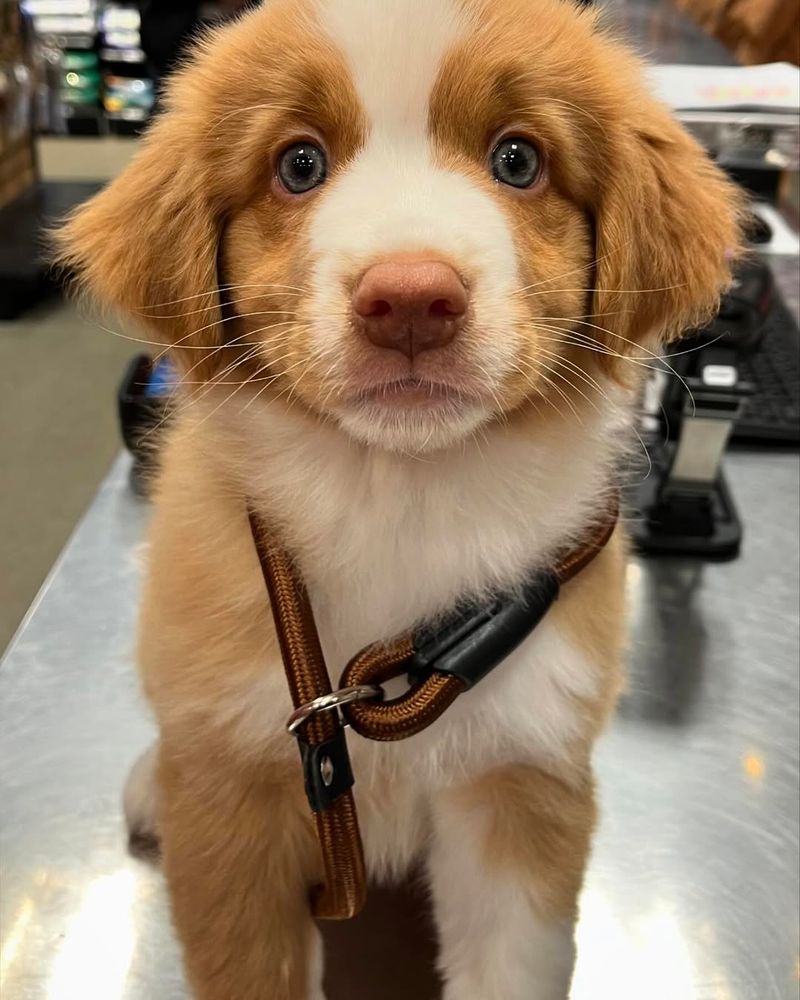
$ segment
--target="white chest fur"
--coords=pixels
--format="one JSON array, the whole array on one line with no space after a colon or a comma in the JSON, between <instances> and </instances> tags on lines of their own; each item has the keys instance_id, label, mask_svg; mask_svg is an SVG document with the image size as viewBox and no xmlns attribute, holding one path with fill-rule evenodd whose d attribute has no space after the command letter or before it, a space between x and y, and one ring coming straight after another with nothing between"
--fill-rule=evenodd
<instances>
[{"instance_id":1,"label":"white chest fur","mask_svg":"<svg viewBox=\"0 0 800 1000\"><path fill-rule=\"evenodd\" d=\"M446 455L415 459L357 447L336 430L315 423L298 429L296 414L272 412L268 418L254 417L246 429L247 447L230 450L248 458L238 469L249 495L262 498L270 517L277 520L308 584L331 675L335 682L348 659L367 643L402 632L426 617L449 608L459 597L513 584L562 545L578 539L589 521L601 511L612 461L624 443L625 408L621 406L601 420L547 425L535 436L527 427L492 427L486 436ZM521 759L558 760L580 727L580 701L594 695L595 668L547 617L533 635L475 691L464 695L442 720L408 744L378 745L354 738L352 750L360 772L370 774L377 767L413 771L415 780L435 785L497 764ZM255 692L248 692L247 719L255 719L262 733L268 718L288 708L279 670ZM256 734L246 724L239 729L245 739Z\"/></svg>"}]
</instances>

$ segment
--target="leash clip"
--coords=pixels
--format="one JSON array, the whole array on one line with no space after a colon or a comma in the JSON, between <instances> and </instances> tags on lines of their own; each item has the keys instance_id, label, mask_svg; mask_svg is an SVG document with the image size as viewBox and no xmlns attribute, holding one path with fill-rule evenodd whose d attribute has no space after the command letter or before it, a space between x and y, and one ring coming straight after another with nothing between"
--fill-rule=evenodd
<instances>
[{"instance_id":1,"label":"leash clip","mask_svg":"<svg viewBox=\"0 0 800 1000\"><path fill-rule=\"evenodd\" d=\"M298 730L309 718L318 713L335 710L341 706L360 701L376 699L382 700L384 696L383 688L374 684L366 684L341 688L337 690L318 697L300 706L294 710L287 721L286 728L290 735L296 735Z\"/></svg>"},{"instance_id":2,"label":"leash clip","mask_svg":"<svg viewBox=\"0 0 800 1000\"><path fill-rule=\"evenodd\" d=\"M368 699L383 698L383 689L373 683L342 688L318 697L298 707L292 714L287 723L287 731L298 738L306 793L312 812L319 814L330 808L342 794L352 788L354 780L345 738L345 730L337 720L335 732L330 738L319 743L308 743L299 728L316 714L336 710L341 706Z\"/></svg>"}]
</instances>

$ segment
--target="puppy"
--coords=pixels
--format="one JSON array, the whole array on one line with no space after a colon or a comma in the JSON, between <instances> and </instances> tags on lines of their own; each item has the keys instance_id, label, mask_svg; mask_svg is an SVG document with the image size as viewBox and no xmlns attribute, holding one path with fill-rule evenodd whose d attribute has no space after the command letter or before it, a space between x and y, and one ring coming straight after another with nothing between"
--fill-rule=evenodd
<instances>
[{"instance_id":1,"label":"puppy","mask_svg":"<svg viewBox=\"0 0 800 1000\"><path fill-rule=\"evenodd\" d=\"M629 436L639 377L660 342L712 313L739 239L735 190L643 86L637 61L598 27L595 15L552 0L272 0L262 8L206 38L170 84L166 108L125 173L72 217L60 237L63 260L98 299L142 321L152 340L169 347L182 375L156 493L138 651L144 686L161 728L156 766L138 768L132 810L154 800L174 920L192 989L199 1000L319 1000L323 959L306 897L321 868L294 745L283 728L291 707L247 515L249 503L278 531L308 587L332 675L363 645L405 632L457 605L516 585L582 539L605 515ZM416 862L427 870L437 926L445 1000L564 1000L569 991L577 901L595 820L590 751L620 688L625 544L619 531L518 650L420 736L390 746L349 737L368 868L373 880L398 879Z\"/></svg>"}]
</instances>

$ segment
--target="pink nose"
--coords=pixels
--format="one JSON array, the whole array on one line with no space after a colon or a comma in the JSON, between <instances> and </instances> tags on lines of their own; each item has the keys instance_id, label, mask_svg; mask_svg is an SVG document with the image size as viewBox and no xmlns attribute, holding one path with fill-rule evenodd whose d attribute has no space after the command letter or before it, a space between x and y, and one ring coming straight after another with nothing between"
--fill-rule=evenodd
<instances>
[{"instance_id":1,"label":"pink nose","mask_svg":"<svg viewBox=\"0 0 800 1000\"><path fill-rule=\"evenodd\" d=\"M353 310L367 337L375 346L400 351L411 359L423 351L443 347L450 343L463 325L468 303L468 292L455 270L446 263L435 261L391 260L371 266L362 277L353 294Z\"/></svg>"}]
</instances>

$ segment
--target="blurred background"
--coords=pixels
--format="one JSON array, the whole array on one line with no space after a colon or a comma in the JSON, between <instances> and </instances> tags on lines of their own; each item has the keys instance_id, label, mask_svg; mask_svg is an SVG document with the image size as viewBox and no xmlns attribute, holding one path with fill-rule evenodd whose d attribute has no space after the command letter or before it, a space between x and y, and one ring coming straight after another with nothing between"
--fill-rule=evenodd
<instances>
[{"instance_id":1,"label":"blurred background","mask_svg":"<svg viewBox=\"0 0 800 1000\"><path fill-rule=\"evenodd\" d=\"M137 345L122 336L137 334L109 321L115 332L105 331L80 307L59 297L42 261L42 229L117 174L134 154L139 136L155 110L159 81L201 26L231 15L245 3L202 4L189 2L104 3L93 0L31 0L21 3L0 0L0 405L2 489L0 499L0 653L7 644L82 512L86 508L120 443L114 399L115 387Z\"/></svg>"}]
</instances>

